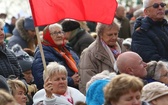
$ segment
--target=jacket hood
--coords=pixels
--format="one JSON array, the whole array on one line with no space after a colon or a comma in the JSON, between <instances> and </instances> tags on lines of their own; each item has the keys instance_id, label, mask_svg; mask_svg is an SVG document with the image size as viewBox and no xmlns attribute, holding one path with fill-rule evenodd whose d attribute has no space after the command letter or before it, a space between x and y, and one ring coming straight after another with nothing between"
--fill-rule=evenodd
<instances>
[{"instance_id":1,"label":"jacket hood","mask_svg":"<svg viewBox=\"0 0 168 105\"><path fill-rule=\"evenodd\" d=\"M27 31L28 30L25 30L24 26L24 22L25 18L21 18L17 20L15 29L13 31L14 36L17 32L15 31L18 31L20 36L25 40L27 40L28 42L29 36L29 35Z\"/></svg>"}]
</instances>

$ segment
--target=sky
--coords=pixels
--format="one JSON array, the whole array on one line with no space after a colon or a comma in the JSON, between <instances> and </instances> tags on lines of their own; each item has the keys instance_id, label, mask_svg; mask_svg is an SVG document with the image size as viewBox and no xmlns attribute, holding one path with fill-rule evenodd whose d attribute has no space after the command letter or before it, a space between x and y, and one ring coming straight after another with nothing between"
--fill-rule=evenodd
<instances>
[{"instance_id":1,"label":"sky","mask_svg":"<svg viewBox=\"0 0 168 105\"><path fill-rule=\"evenodd\" d=\"M13 16L16 16L14 17L18 18L20 14L20 17L27 17L31 15L31 11L29 3L29 0L0 0L0 4L1 10L0 8L0 13L7 13L7 18L6 20L7 22L11 20L9 19Z\"/></svg>"}]
</instances>

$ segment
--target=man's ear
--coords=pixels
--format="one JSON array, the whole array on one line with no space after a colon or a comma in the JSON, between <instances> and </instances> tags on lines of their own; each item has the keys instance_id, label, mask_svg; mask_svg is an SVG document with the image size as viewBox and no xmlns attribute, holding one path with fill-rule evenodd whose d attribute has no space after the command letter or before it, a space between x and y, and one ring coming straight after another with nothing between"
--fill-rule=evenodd
<instances>
[{"instance_id":1,"label":"man's ear","mask_svg":"<svg viewBox=\"0 0 168 105\"><path fill-rule=\"evenodd\" d=\"M131 75L135 74L133 72L133 69L129 67L126 68L126 73Z\"/></svg>"},{"instance_id":2,"label":"man's ear","mask_svg":"<svg viewBox=\"0 0 168 105\"><path fill-rule=\"evenodd\" d=\"M147 15L149 12L147 9L144 9L144 15Z\"/></svg>"}]
</instances>

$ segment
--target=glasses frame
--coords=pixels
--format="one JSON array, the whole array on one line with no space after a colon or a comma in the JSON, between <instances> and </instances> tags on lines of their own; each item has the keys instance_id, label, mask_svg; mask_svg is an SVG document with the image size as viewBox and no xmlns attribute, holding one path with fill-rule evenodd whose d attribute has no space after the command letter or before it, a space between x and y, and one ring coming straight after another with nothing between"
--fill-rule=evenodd
<instances>
[{"instance_id":1,"label":"glasses frame","mask_svg":"<svg viewBox=\"0 0 168 105\"><path fill-rule=\"evenodd\" d=\"M60 32L53 31L55 32L49 34L52 36L57 36L61 34L62 35L66 34L65 33L64 31L58 31Z\"/></svg>"},{"instance_id":2,"label":"glasses frame","mask_svg":"<svg viewBox=\"0 0 168 105\"><path fill-rule=\"evenodd\" d=\"M155 8L159 8L160 5L163 9L166 5L166 3L159 3L161 4L157 3L154 3L153 5L146 7L146 9L151 7Z\"/></svg>"}]
</instances>

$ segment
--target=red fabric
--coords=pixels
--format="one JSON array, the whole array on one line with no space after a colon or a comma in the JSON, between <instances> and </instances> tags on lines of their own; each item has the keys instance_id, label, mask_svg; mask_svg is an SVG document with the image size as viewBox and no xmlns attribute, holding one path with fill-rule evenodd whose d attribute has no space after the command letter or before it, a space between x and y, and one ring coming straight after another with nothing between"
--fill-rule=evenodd
<instances>
[{"instance_id":1,"label":"red fabric","mask_svg":"<svg viewBox=\"0 0 168 105\"><path fill-rule=\"evenodd\" d=\"M31 9L32 12L35 25L36 26L40 26L54 23L59 21L65 18L69 18L77 20L83 20L90 21L101 22L107 24L111 24L114 18L115 12L117 7L117 3L116 0L29 0Z\"/></svg>"}]
</instances>

